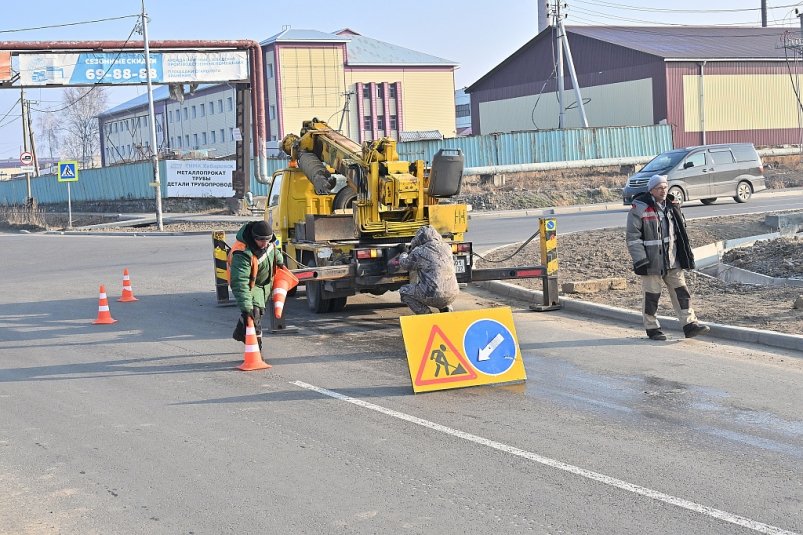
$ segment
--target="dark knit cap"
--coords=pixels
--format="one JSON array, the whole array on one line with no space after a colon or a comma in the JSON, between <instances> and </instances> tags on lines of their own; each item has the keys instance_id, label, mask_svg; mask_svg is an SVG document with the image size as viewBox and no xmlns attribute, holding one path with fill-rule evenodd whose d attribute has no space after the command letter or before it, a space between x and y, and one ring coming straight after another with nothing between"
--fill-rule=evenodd
<instances>
[{"instance_id":1,"label":"dark knit cap","mask_svg":"<svg viewBox=\"0 0 803 535\"><path fill-rule=\"evenodd\" d=\"M254 239L265 240L269 239L273 234L267 223L263 220L264 221L258 221L253 224L251 228L251 232Z\"/></svg>"}]
</instances>

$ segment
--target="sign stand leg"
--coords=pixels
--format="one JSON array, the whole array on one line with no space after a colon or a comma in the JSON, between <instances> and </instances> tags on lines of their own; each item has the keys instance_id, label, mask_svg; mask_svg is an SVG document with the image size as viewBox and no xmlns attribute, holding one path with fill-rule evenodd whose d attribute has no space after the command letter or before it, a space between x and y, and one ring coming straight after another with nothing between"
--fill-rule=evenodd
<instances>
[{"instance_id":1,"label":"sign stand leg","mask_svg":"<svg viewBox=\"0 0 803 535\"><path fill-rule=\"evenodd\" d=\"M68 210L68 224L67 228L72 230L73 226L72 223L71 200L71 191L70 182L67 182Z\"/></svg>"}]
</instances>

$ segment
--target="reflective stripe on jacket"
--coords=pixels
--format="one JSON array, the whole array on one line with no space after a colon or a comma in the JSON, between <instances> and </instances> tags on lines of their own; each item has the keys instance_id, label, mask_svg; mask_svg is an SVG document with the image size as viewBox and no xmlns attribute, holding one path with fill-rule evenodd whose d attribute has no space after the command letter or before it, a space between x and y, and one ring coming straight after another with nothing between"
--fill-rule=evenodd
<instances>
[{"instance_id":1,"label":"reflective stripe on jacket","mask_svg":"<svg viewBox=\"0 0 803 535\"><path fill-rule=\"evenodd\" d=\"M626 233L627 247L635 266L646 258L649 262L646 275L664 275L668 270L668 256L665 249L670 245L670 236L663 236L658 209L653 197L649 192L644 192L634 198L631 209L627 217ZM685 220L678 205L674 203L674 197L670 195L666 198L673 215L672 220L675 232L676 257L682 269L694 269L695 263L685 225Z\"/></svg>"}]
</instances>

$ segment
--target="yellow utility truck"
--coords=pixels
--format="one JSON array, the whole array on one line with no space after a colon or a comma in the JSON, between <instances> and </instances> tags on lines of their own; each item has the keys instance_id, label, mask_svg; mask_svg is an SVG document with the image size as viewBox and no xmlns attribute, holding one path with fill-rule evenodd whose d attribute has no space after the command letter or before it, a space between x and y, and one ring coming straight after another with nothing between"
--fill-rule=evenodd
<instances>
[{"instance_id":1,"label":"yellow utility truck","mask_svg":"<svg viewBox=\"0 0 803 535\"><path fill-rule=\"evenodd\" d=\"M308 307L316 313L337 312L345 307L348 297L364 292L378 295L397 289L409 281L409 273L396 271L390 261L403 251L421 225L432 225L451 244L458 281L542 277L546 271L541 267L472 270L472 244L463 240L468 221L467 206L449 201L460 192L463 169L463 154L458 150L441 150L434 156L430 167L421 160L410 162L398 159L396 140L384 138L359 144L329 127L325 122L315 119L304 122L299 135L289 134L282 140L281 149L291 157L289 166L273 174L264 217L280 240L289 266L306 288Z\"/></svg>"}]
</instances>

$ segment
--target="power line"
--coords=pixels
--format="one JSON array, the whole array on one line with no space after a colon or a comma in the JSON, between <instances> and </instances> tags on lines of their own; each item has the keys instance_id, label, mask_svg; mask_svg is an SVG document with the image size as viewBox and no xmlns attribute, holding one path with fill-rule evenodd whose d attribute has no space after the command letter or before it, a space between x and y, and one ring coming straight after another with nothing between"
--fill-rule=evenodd
<instances>
[{"instance_id":1,"label":"power line","mask_svg":"<svg viewBox=\"0 0 803 535\"><path fill-rule=\"evenodd\" d=\"M580 3L586 3L599 6L620 9L626 9L636 11L667 13L690 13L694 14L713 13L733 13L744 12L761 11L763 8L753 8L709 9L682 9L660 8L653 8L629 5L612 2L607 2L603 0L576 0ZM792 8L800 6L803 2L798 3L778 6L767 6L767 10L776 9Z\"/></svg>"},{"instance_id":2,"label":"power line","mask_svg":"<svg viewBox=\"0 0 803 535\"><path fill-rule=\"evenodd\" d=\"M139 17L139 15L127 15L123 16L93 20L59 24L25 28L4 30L0 30L0 33L10 33L37 30L65 27L88 24L111 21L124 19L128 18Z\"/></svg>"}]
</instances>

